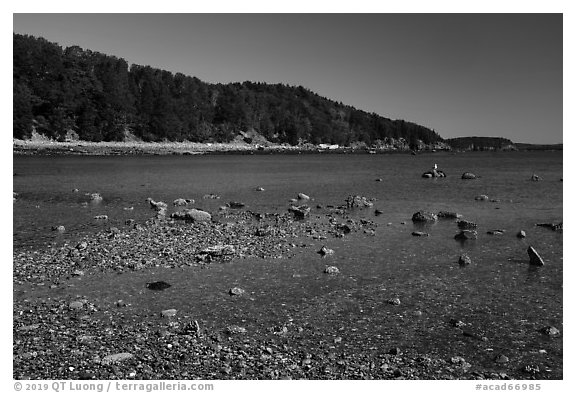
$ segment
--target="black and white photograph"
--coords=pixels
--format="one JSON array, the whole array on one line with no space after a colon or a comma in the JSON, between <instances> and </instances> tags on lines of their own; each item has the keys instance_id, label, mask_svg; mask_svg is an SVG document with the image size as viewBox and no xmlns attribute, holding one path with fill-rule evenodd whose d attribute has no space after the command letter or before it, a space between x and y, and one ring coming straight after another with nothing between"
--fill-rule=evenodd
<instances>
[{"instance_id":1,"label":"black and white photograph","mask_svg":"<svg viewBox=\"0 0 576 393\"><path fill-rule=\"evenodd\" d=\"M317 390L319 385L287 385L279 380L379 381L365 390L386 391L388 382L400 390L420 381L468 382L461 391L511 390L536 391L571 378L564 364L563 172L564 16L562 12L428 13L345 12L209 12L139 13L137 7L130 13L12 13L12 169L13 198L11 272L12 324L9 389L45 391L236 391L230 380L273 381L288 389Z\"/></svg>"}]
</instances>

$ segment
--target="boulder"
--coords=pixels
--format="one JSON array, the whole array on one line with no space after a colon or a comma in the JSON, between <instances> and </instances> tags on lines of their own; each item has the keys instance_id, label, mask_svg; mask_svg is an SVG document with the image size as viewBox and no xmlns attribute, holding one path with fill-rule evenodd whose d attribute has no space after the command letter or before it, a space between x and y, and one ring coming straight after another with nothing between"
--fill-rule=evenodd
<instances>
[{"instance_id":1,"label":"boulder","mask_svg":"<svg viewBox=\"0 0 576 393\"><path fill-rule=\"evenodd\" d=\"M335 266L327 266L324 271L324 273L332 275L340 273L339 269Z\"/></svg>"},{"instance_id":2,"label":"boulder","mask_svg":"<svg viewBox=\"0 0 576 393\"><path fill-rule=\"evenodd\" d=\"M464 220L460 220L457 222L458 228L463 229L471 230L477 228L477 224L473 222Z\"/></svg>"},{"instance_id":3,"label":"boulder","mask_svg":"<svg viewBox=\"0 0 576 393\"><path fill-rule=\"evenodd\" d=\"M459 258L458 263L462 266L471 264L471 258L466 254L461 254Z\"/></svg>"},{"instance_id":4,"label":"boulder","mask_svg":"<svg viewBox=\"0 0 576 393\"><path fill-rule=\"evenodd\" d=\"M399 306L401 303L400 299L397 297L393 297L395 298L390 298L387 302L387 303L395 306Z\"/></svg>"},{"instance_id":5,"label":"boulder","mask_svg":"<svg viewBox=\"0 0 576 393\"><path fill-rule=\"evenodd\" d=\"M236 287L234 287L230 289L228 293L229 293L230 296L241 296L245 294L245 290L241 289L243 288Z\"/></svg>"},{"instance_id":6,"label":"boulder","mask_svg":"<svg viewBox=\"0 0 576 393\"><path fill-rule=\"evenodd\" d=\"M65 227L62 225L58 225L60 226L52 226L52 231L63 232L65 231Z\"/></svg>"},{"instance_id":7,"label":"boulder","mask_svg":"<svg viewBox=\"0 0 576 393\"><path fill-rule=\"evenodd\" d=\"M334 250L330 249L325 246L323 246L318 252L319 254L323 256L332 255L334 254Z\"/></svg>"},{"instance_id":8,"label":"boulder","mask_svg":"<svg viewBox=\"0 0 576 393\"><path fill-rule=\"evenodd\" d=\"M561 222L557 224L549 223L540 223L536 224L536 226L545 227L550 229L554 231L562 231L563 229L563 223Z\"/></svg>"},{"instance_id":9,"label":"boulder","mask_svg":"<svg viewBox=\"0 0 576 393\"><path fill-rule=\"evenodd\" d=\"M421 210L413 214L412 219L413 222L435 222L438 218L436 214L429 212Z\"/></svg>"},{"instance_id":10,"label":"boulder","mask_svg":"<svg viewBox=\"0 0 576 393\"><path fill-rule=\"evenodd\" d=\"M228 203L227 202L227 206L234 209L239 209L245 207L245 204L241 202L232 201Z\"/></svg>"},{"instance_id":11,"label":"boulder","mask_svg":"<svg viewBox=\"0 0 576 393\"><path fill-rule=\"evenodd\" d=\"M375 212L374 212L376 216L383 214L383 211L379 209L376 209Z\"/></svg>"},{"instance_id":12,"label":"boulder","mask_svg":"<svg viewBox=\"0 0 576 393\"><path fill-rule=\"evenodd\" d=\"M458 213L454 212L446 211L439 211L437 215L438 218L451 219L458 219L462 217L462 215Z\"/></svg>"},{"instance_id":13,"label":"boulder","mask_svg":"<svg viewBox=\"0 0 576 393\"><path fill-rule=\"evenodd\" d=\"M419 231L414 231L413 233L412 231L412 236L422 237L423 236L429 236L429 234L425 232Z\"/></svg>"},{"instance_id":14,"label":"boulder","mask_svg":"<svg viewBox=\"0 0 576 393\"><path fill-rule=\"evenodd\" d=\"M470 172L464 172L461 178L467 180L476 179L477 177L476 175Z\"/></svg>"},{"instance_id":15,"label":"boulder","mask_svg":"<svg viewBox=\"0 0 576 393\"><path fill-rule=\"evenodd\" d=\"M93 193L89 195L91 196L90 197L91 201L95 201L95 202L104 200L103 199L103 197L98 193Z\"/></svg>"},{"instance_id":16,"label":"boulder","mask_svg":"<svg viewBox=\"0 0 576 393\"><path fill-rule=\"evenodd\" d=\"M188 200L182 198L178 198L173 201L173 206L185 206L189 204Z\"/></svg>"},{"instance_id":17,"label":"boulder","mask_svg":"<svg viewBox=\"0 0 576 393\"><path fill-rule=\"evenodd\" d=\"M433 171L428 171L423 173L422 176L424 178L442 178L446 177L446 175L443 171L439 170L431 170Z\"/></svg>"},{"instance_id":18,"label":"boulder","mask_svg":"<svg viewBox=\"0 0 576 393\"><path fill-rule=\"evenodd\" d=\"M172 286L169 284L163 281L158 281L156 282L146 283L146 288L151 290L160 291L164 290Z\"/></svg>"},{"instance_id":19,"label":"boulder","mask_svg":"<svg viewBox=\"0 0 576 393\"><path fill-rule=\"evenodd\" d=\"M489 199L490 198L486 195L479 195L475 197L475 200L480 201L488 201Z\"/></svg>"},{"instance_id":20,"label":"boulder","mask_svg":"<svg viewBox=\"0 0 576 393\"><path fill-rule=\"evenodd\" d=\"M516 236L519 238L526 238L526 236L527 236L525 231L524 230L520 230L517 234Z\"/></svg>"},{"instance_id":21,"label":"boulder","mask_svg":"<svg viewBox=\"0 0 576 393\"><path fill-rule=\"evenodd\" d=\"M311 208L305 205L301 205L303 206L290 206L288 210L292 212L294 214L295 218L300 219L306 218L309 215Z\"/></svg>"},{"instance_id":22,"label":"boulder","mask_svg":"<svg viewBox=\"0 0 576 393\"><path fill-rule=\"evenodd\" d=\"M169 309L161 311L161 317L165 318L169 318L173 317L177 314L177 310L175 309Z\"/></svg>"},{"instance_id":23,"label":"boulder","mask_svg":"<svg viewBox=\"0 0 576 393\"><path fill-rule=\"evenodd\" d=\"M159 201L155 201L151 198L147 198L146 201L150 203L151 208L157 211L163 210L167 209L167 205L165 202Z\"/></svg>"},{"instance_id":24,"label":"boulder","mask_svg":"<svg viewBox=\"0 0 576 393\"><path fill-rule=\"evenodd\" d=\"M307 195L303 193L299 193L297 197L300 200L310 200L310 197Z\"/></svg>"},{"instance_id":25,"label":"boulder","mask_svg":"<svg viewBox=\"0 0 576 393\"><path fill-rule=\"evenodd\" d=\"M256 191L262 192L266 190L262 187L258 187L257 186Z\"/></svg>"},{"instance_id":26,"label":"boulder","mask_svg":"<svg viewBox=\"0 0 576 393\"><path fill-rule=\"evenodd\" d=\"M537 181L541 180L539 176L535 174L534 173L531 177L532 182L533 181Z\"/></svg>"},{"instance_id":27,"label":"boulder","mask_svg":"<svg viewBox=\"0 0 576 393\"><path fill-rule=\"evenodd\" d=\"M373 206L373 202L371 202L375 199L369 199L363 196L354 195L356 196L349 195L345 200L347 209L348 208L358 208L371 207Z\"/></svg>"},{"instance_id":28,"label":"boulder","mask_svg":"<svg viewBox=\"0 0 576 393\"><path fill-rule=\"evenodd\" d=\"M537 266L541 266L545 265L543 260L537 252L532 246L530 246L527 251L528 254L530 259L530 265Z\"/></svg>"},{"instance_id":29,"label":"boulder","mask_svg":"<svg viewBox=\"0 0 576 393\"><path fill-rule=\"evenodd\" d=\"M456 235L455 235L454 239L458 240L462 240L477 239L477 232L474 230L462 230Z\"/></svg>"},{"instance_id":30,"label":"boulder","mask_svg":"<svg viewBox=\"0 0 576 393\"><path fill-rule=\"evenodd\" d=\"M540 330L541 333L550 336L556 336L560 334L560 330L553 326L548 326L541 329Z\"/></svg>"},{"instance_id":31,"label":"boulder","mask_svg":"<svg viewBox=\"0 0 576 393\"><path fill-rule=\"evenodd\" d=\"M210 213L201 210L195 209L189 209L182 211L173 213L170 217L175 219L184 220L195 222L199 222L210 221L212 218Z\"/></svg>"}]
</instances>

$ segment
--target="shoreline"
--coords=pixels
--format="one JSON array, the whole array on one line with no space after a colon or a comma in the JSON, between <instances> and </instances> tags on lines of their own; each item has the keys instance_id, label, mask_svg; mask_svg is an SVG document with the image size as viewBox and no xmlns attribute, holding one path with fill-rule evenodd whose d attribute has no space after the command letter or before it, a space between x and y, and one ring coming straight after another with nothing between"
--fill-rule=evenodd
<instances>
[{"instance_id":1,"label":"shoreline","mask_svg":"<svg viewBox=\"0 0 576 393\"><path fill-rule=\"evenodd\" d=\"M77 141L60 142L44 140L21 140L13 139L13 154L18 155L158 155L191 155L236 154L291 154L314 153L339 154L411 154L412 150L391 147L376 149L370 149L364 146L356 147L323 148L322 146L309 144L292 146L287 144L276 144L272 143L260 144L250 144L243 142L216 143L180 142L99 142ZM431 152L435 150L422 150L418 154Z\"/></svg>"}]
</instances>

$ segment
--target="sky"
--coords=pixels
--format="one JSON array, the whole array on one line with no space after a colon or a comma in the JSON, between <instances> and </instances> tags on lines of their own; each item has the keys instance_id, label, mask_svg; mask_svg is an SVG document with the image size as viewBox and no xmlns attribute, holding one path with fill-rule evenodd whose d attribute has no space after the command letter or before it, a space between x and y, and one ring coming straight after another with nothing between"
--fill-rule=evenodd
<instances>
[{"instance_id":1,"label":"sky","mask_svg":"<svg viewBox=\"0 0 576 393\"><path fill-rule=\"evenodd\" d=\"M553 144L563 142L563 14L379 14L14 14L13 32L43 37L64 47L73 45L123 58L132 64L148 65L197 77L205 82L218 83L256 81L303 86L325 97L393 119L404 119L433 129L444 138L467 136L501 136L516 142Z\"/></svg>"}]
</instances>

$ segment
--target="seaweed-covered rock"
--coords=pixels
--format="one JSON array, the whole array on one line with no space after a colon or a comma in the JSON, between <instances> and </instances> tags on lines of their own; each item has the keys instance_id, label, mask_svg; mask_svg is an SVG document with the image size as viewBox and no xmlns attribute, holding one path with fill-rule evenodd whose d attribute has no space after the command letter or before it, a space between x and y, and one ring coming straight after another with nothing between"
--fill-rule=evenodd
<instances>
[{"instance_id":1,"label":"seaweed-covered rock","mask_svg":"<svg viewBox=\"0 0 576 393\"><path fill-rule=\"evenodd\" d=\"M458 228L463 229L471 230L477 228L477 224L473 222L465 220L460 220L457 222Z\"/></svg>"}]
</instances>

